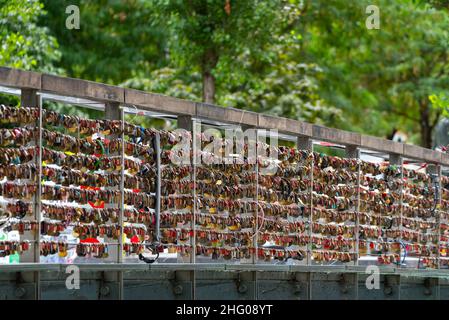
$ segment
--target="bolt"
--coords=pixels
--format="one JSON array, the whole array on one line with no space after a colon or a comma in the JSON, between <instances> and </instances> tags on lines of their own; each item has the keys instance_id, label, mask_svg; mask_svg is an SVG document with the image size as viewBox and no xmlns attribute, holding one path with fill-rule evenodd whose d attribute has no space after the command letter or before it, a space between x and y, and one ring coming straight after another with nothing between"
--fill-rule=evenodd
<instances>
[{"instance_id":1,"label":"bolt","mask_svg":"<svg viewBox=\"0 0 449 320\"><path fill-rule=\"evenodd\" d=\"M18 298L20 298L24 297L26 293L26 289L23 287L20 287L16 288L15 292L15 296Z\"/></svg>"},{"instance_id":2,"label":"bolt","mask_svg":"<svg viewBox=\"0 0 449 320\"><path fill-rule=\"evenodd\" d=\"M247 286L243 284L240 284L238 287L238 292L241 293L246 293L248 290Z\"/></svg>"},{"instance_id":3,"label":"bolt","mask_svg":"<svg viewBox=\"0 0 449 320\"><path fill-rule=\"evenodd\" d=\"M432 295L432 282L430 278L426 278L424 281L424 287L425 287L424 291L424 295L428 296Z\"/></svg>"},{"instance_id":4,"label":"bolt","mask_svg":"<svg viewBox=\"0 0 449 320\"><path fill-rule=\"evenodd\" d=\"M300 285L297 285L295 286L294 295L299 296L301 293L301 289L302 289Z\"/></svg>"},{"instance_id":5,"label":"bolt","mask_svg":"<svg viewBox=\"0 0 449 320\"><path fill-rule=\"evenodd\" d=\"M384 294L387 295L392 295L393 291L392 287L390 286L385 286L384 289Z\"/></svg>"},{"instance_id":6,"label":"bolt","mask_svg":"<svg viewBox=\"0 0 449 320\"><path fill-rule=\"evenodd\" d=\"M177 285L173 287L173 293L176 295L181 295L183 292L183 287L181 285Z\"/></svg>"},{"instance_id":7,"label":"bolt","mask_svg":"<svg viewBox=\"0 0 449 320\"><path fill-rule=\"evenodd\" d=\"M109 286L101 286L100 290L100 294L103 296L108 296L110 294L110 290Z\"/></svg>"}]
</instances>

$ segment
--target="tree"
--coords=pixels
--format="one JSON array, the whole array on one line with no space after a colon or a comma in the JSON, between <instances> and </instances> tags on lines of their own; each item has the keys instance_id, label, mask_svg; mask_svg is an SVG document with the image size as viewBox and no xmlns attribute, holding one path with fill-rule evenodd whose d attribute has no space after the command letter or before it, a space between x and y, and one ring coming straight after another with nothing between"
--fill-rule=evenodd
<instances>
[{"instance_id":1,"label":"tree","mask_svg":"<svg viewBox=\"0 0 449 320\"><path fill-rule=\"evenodd\" d=\"M318 95L316 77L321 76L320 68L312 63L304 63L301 53L302 38L300 33L296 32L301 16L299 1L280 1L272 17L276 22L270 33L263 36L267 39L251 45L251 38L245 43L228 44L234 47L222 52L213 70L214 100L221 105L234 107L314 122L328 124L340 117L339 110L326 105ZM169 42L170 67L152 71L150 75L140 74L123 83L125 86L145 90L167 94L173 96L199 101L206 97L201 82L203 78L201 63L203 55L201 53L209 47L205 44L196 43L193 50L190 43L180 44L178 25L181 18L177 17L175 22L167 23L166 29L173 28ZM153 12L162 11L160 19L174 13L167 8L159 5L154 7ZM196 54L198 65L191 62ZM223 8L219 7L217 15L222 15ZM256 32L266 32L263 26ZM246 34L241 29L232 31ZM215 21L220 18L213 17L208 20ZM241 40L247 36L239 34ZM216 35L225 31L216 31ZM172 45L183 46L178 48Z\"/></svg>"},{"instance_id":2,"label":"tree","mask_svg":"<svg viewBox=\"0 0 449 320\"><path fill-rule=\"evenodd\" d=\"M147 5L147 1L135 0L123 0L119 1L97 0L76 1L72 0L43 0L45 7L48 12L48 19L41 19L41 24L48 26L60 43L62 54L62 58L58 65L66 70L68 76L113 84L117 84L135 77L148 77L154 69L166 67L168 63L166 31L158 25L153 11L154 7ZM65 27L65 21L68 16L65 12L65 8L73 3L80 8L80 30L74 29L70 30Z\"/></svg>"},{"instance_id":3,"label":"tree","mask_svg":"<svg viewBox=\"0 0 449 320\"><path fill-rule=\"evenodd\" d=\"M301 24L302 14L301 1L291 1L283 5L278 13L280 17L278 24L277 32L271 34L271 40L263 45L260 55L255 56L246 51L227 63L218 66L219 76L219 87L223 87L218 100L220 104L232 106L244 109L296 119L321 124L332 124L342 116L340 111L325 102L318 93L317 78L324 76L321 68L316 64L312 62L307 63L302 52L303 42L302 34L298 29ZM231 63L243 66L237 70L230 68Z\"/></svg>"},{"instance_id":4,"label":"tree","mask_svg":"<svg viewBox=\"0 0 449 320\"><path fill-rule=\"evenodd\" d=\"M276 31L280 16L279 12L283 2L279 0L268 1L254 0L243 1L229 0L220 1L206 0L192 0L188 1L170 0L157 0L153 6L157 8L160 13L158 16L161 21L165 21L170 31L169 45L171 58L181 67L192 65L199 68L202 77L203 101L213 103L216 95L216 69L220 62L227 59L231 60L246 51L254 55L261 54L262 45L271 40L271 34ZM235 69L240 67L234 64Z\"/></svg>"},{"instance_id":5,"label":"tree","mask_svg":"<svg viewBox=\"0 0 449 320\"><path fill-rule=\"evenodd\" d=\"M37 24L39 17L43 17L47 14L43 9L43 5L37 0L0 0L0 66L6 66L28 70L37 70L46 72L61 73L60 69L55 68L55 63L60 57L60 53L58 49L58 44L55 38L51 36L48 28L41 26ZM0 95L2 104L16 105L19 104L19 99L9 95Z\"/></svg>"},{"instance_id":6,"label":"tree","mask_svg":"<svg viewBox=\"0 0 449 320\"><path fill-rule=\"evenodd\" d=\"M398 127L412 135L412 141L418 142L425 147L432 147L432 131L441 113L432 109L427 96L448 89L449 80L447 75L448 57L446 52L448 47L448 36L446 30L449 20L448 12L427 7L419 7L412 1L405 0L397 1L379 0L377 4L381 11L381 30L368 30L365 26L365 9L372 1L343 2L335 0L308 1L304 19L305 41L304 50L308 61L313 61L323 68L325 76L321 79L319 92L327 102L343 110L349 121L340 126L379 135L386 135L392 127ZM413 135L418 131L418 136Z\"/></svg>"},{"instance_id":7,"label":"tree","mask_svg":"<svg viewBox=\"0 0 449 320\"><path fill-rule=\"evenodd\" d=\"M60 53L58 50L58 44L55 38L50 35L48 28L37 25L39 17L44 17L46 13L43 9L43 5L37 0L0 0L0 65L29 70L38 70L48 72L59 72L55 69L54 64L60 57Z\"/></svg>"}]
</instances>

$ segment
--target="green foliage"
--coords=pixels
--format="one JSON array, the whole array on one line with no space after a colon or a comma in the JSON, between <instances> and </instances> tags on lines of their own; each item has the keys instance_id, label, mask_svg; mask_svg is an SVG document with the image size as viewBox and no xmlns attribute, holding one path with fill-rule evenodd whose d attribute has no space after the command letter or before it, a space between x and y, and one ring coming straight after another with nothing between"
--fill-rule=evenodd
<instances>
[{"instance_id":1,"label":"green foliage","mask_svg":"<svg viewBox=\"0 0 449 320\"><path fill-rule=\"evenodd\" d=\"M49 34L48 28L40 26L37 23L39 18L45 16L45 12L41 3L37 0L0 0L0 65L29 70L38 70L46 72L57 72L53 65L60 57L58 46L56 39Z\"/></svg>"},{"instance_id":2,"label":"green foliage","mask_svg":"<svg viewBox=\"0 0 449 320\"><path fill-rule=\"evenodd\" d=\"M219 104L270 114L317 123L329 123L340 117L340 111L326 104L317 93L317 78L323 75L320 67L313 63L304 63L301 54L302 38L295 31L292 23L290 33L274 35L272 41L271 40L264 50L270 54L264 61L247 54L240 55L235 62L243 66L248 65L247 70L241 70L241 74L238 78L234 72L223 72L224 77L220 83L223 94L219 99Z\"/></svg>"},{"instance_id":3,"label":"green foliage","mask_svg":"<svg viewBox=\"0 0 449 320\"><path fill-rule=\"evenodd\" d=\"M48 26L57 38L61 46L62 56L59 66L65 69L69 76L114 84L120 83L128 79L142 74L146 76L154 69L166 66L167 59L165 41L165 30L157 25L152 6L147 6L148 1L134 0L113 1L103 0L57 0L43 0L45 7L48 12L48 19L42 20L41 23ZM78 5L80 10L80 29L66 29L65 23L68 16L65 12L65 8L70 4Z\"/></svg>"},{"instance_id":4,"label":"green foliage","mask_svg":"<svg viewBox=\"0 0 449 320\"><path fill-rule=\"evenodd\" d=\"M449 9L449 1L447 0L414 0L414 2L421 6L424 6L429 5L435 8L440 9Z\"/></svg>"},{"instance_id":5,"label":"green foliage","mask_svg":"<svg viewBox=\"0 0 449 320\"><path fill-rule=\"evenodd\" d=\"M167 68L159 71L143 81L133 79L124 84L143 89L198 100L201 96L199 91L194 88L200 88L201 75L209 67L216 80L216 102L221 105L274 114L319 123L328 123L339 115L339 110L325 105L316 92L317 88L315 78L320 74L320 70L316 65L303 63L301 55L301 34L295 31L301 15L301 4L297 1L261 1L253 0L244 2L230 1L226 12L226 1L157 1L153 8L161 13L156 16L170 33L168 44L172 69L178 80L172 90L167 84L172 85L172 79L166 76Z\"/></svg>"},{"instance_id":6,"label":"green foliage","mask_svg":"<svg viewBox=\"0 0 449 320\"><path fill-rule=\"evenodd\" d=\"M125 87L165 94L173 97L197 101L200 101L201 91L200 81L201 77L198 73L187 76L175 69L166 67L166 68L157 69L151 72L148 77L142 75L131 78L121 84Z\"/></svg>"},{"instance_id":7,"label":"green foliage","mask_svg":"<svg viewBox=\"0 0 449 320\"><path fill-rule=\"evenodd\" d=\"M372 1L364 0L349 3L335 0L309 1L304 21L305 39L305 49L307 60L316 63L322 67L326 76L322 78L319 84L319 93L327 103L335 106L343 111L345 123L337 124L343 128L384 136L388 134L393 127L406 131L413 138L413 133L419 133L420 139L415 141L429 148L432 143L431 134L440 114L431 108L428 98L430 94L446 90L449 83L449 79L446 71L448 60L447 52L448 42L447 26L449 22L449 16L446 11L433 9L427 6L421 7L408 0L393 1L385 0ZM365 7L374 3L380 8L381 20L380 30L368 30L365 26Z\"/></svg>"},{"instance_id":8,"label":"green foliage","mask_svg":"<svg viewBox=\"0 0 449 320\"><path fill-rule=\"evenodd\" d=\"M449 97L444 93L440 93L437 95L438 94L433 94L429 96L429 99L432 104L432 107L436 110L440 112L443 117L448 118L449 118Z\"/></svg>"},{"instance_id":9,"label":"green foliage","mask_svg":"<svg viewBox=\"0 0 449 320\"><path fill-rule=\"evenodd\" d=\"M244 1L229 0L229 9L226 9L226 1L214 1L194 0L188 1L168 0L156 0L151 6L159 11L158 17L164 21L170 32L170 38L169 43L170 53L174 55L172 59L183 66L194 64L199 65L206 63L205 56L211 50L219 59L233 57L244 51L260 52L262 48L261 44L271 40L271 33L277 29L276 22L279 22L279 11L281 3L279 0L269 1L252 0Z\"/></svg>"}]
</instances>

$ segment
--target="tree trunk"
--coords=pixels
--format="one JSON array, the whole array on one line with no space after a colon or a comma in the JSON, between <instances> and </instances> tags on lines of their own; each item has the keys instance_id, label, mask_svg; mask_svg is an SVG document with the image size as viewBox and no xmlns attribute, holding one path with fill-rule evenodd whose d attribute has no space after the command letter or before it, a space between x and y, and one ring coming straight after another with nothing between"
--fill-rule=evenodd
<instances>
[{"instance_id":1,"label":"tree trunk","mask_svg":"<svg viewBox=\"0 0 449 320\"><path fill-rule=\"evenodd\" d=\"M215 100L215 78L212 72L216 66L218 62L218 55L213 48L208 48L204 53L202 59L202 66L203 92L203 102L214 104Z\"/></svg>"},{"instance_id":2,"label":"tree trunk","mask_svg":"<svg viewBox=\"0 0 449 320\"><path fill-rule=\"evenodd\" d=\"M428 148L432 148L432 131L433 127L431 123L430 116L430 112L427 99L422 99L420 102L420 123L421 139L421 143L422 147Z\"/></svg>"},{"instance_id":3,"label":"tree trunk","mask_svg":"<svg viewBox=\"0 0 449 320\"><path fill-rule=\"evenodd\" d=\"M215 100L215 77L209 71L205 71L202 76L203 80L203 102L209 103L213 104Z\"/></svg>"}]
</instances>

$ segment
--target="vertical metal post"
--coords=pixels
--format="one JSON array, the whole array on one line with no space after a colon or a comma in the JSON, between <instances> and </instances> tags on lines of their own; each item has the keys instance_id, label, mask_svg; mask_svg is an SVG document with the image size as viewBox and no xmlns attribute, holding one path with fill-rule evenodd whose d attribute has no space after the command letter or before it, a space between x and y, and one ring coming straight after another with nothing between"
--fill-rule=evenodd
<instances>
[{"instance_id":1,"label":"vertical metal post","mask_svg":"<svg viewBox=\"0 0 449 320\"><path fill-rule=\"evenodd\" d=\"M156 181L156 192L155 190L156 198L155 206L156 220L156 242L159 244L161 240L160 233L160 222L161 200L161 148L160 135L158 132L155 136L154 144L156 155L156 172L157 176Z\"/></svg>"},{"instance_id":2,"label":"vertical metal post","mask_svg":"<svg viewBox=\"0 0 449 320\"><path fill-rule=\"evenodd\" d=\"M120 109L119 103L115 102L106 102L105 105L105 119L118 120L122 116L123 110ZM121 119L124 120L124 118Z\"/></svg>"},{"instance_id":3,"label":"vertical metal post","mask_svg":"<svg viewBox=\"0 0 449 320\"><path fill-rule=\"evenodd\" d=\"M357 173L358 171L357 178L357 195L356 216L356 225L355 229L356 241L356 258L355 265L357 266L359 265L359 261L360 255L359 257L360 251L359 245L360 221L360 198L362 174L361 169L361 165L360 161L358 161L357 166ZM357 276L356 274L356 278L357 280Z\"/></svg>"},{"instance_id":4,"label":"vertical metal post","mask_svg":"<svg viewBox=\"0 0 449 320\"><path fill-rule=\"evenodd\" d=\"M404 174L403 157L400 156L396 154L390 154L389 157L390 165L399 165L401 169L401 173L400 177L401 181L400 186L400 204L399 202L400 208L400 215L399 219L400 223L399 225L399 229L400 237L399 235L400 240L402 240L403 220L402 222L403 216L403 195L404 185L403 187L404 181ZM401 264L399 264L398 267L401 268Z\"/></svg>"},{"instance_id":5,"label":"vertical metal post","mask_svg":"<svg viewBox=\"0 0 449 320\"><path fill-rule=\"evenodd\" d=\"M120 192L119 215L119 219L120 235L118 241L117 247L115 251L117 255L116 259L116 263L122 264L123 260L123 240L124 230L123 226L124 206L124 186L125 156L124 129L124 108L120 106L119 102L106 102L105 105L105 119L116 120L120 120L121 131L120 138L122 142L120 150L120 161L121 165L120 174L120 186L119 184ZM116 274L119 286L119 290L118 299L121 300L124 298L123 293L123 271L118 271Z\"/></svg>"},{"instance_id":6,"label":"vertical metal post","mask_svg":"<svg viewBox=\"0 0 449 320\"><path fill-rule=\"evenodd\" d=\"M38 141L37 174L37 192L35 198L35 217L37 224L36 238L35 247L34 260L36 263L40 263L40 253L41 231L41 208L42 186L42 132L43 120L42 122L43 110L42 112L43 104L42 96L40 93L38 96L38 108L39 112L38 125ZM37 300L41 300L40 285L40 274L38 271L36 274L36 294Z\"/></svg>"},{"instance_id":7,"label":"vertical metal post","mask_svg":"<svg viewBox=\"0 0 449 320\"><path fill-rule=\"evenodd\" d=\"M120 195L120 217L119 215L120 231L118 256L117 259L118 263L123 263L123 248L124 226L124 201L125 163L125 136L124 131L125 127L124 123L125 119L124 107L119 107L121 124L121 155L121 164ZM119 292L119 299L122 300L124 299L123 271L118 272Z\"/></svg>"},{"instance_id":8,"label":"vertical metal post","mask_svg":"<svg viewBox=\"0 0 449 320\"><path fill-rule=\"evenodd\" d=\"M355 245L356 257L354 263L355 266L358 266L359 262L359 223L360 201L360 191L361 179L360 156L360 149L356 147L352 146L347 146L346 149L346 156L349 158L357 159L358 160L357 167L357 196L356 211L355 234Z\"/></svg>"},{"instance_id":9,"label":"vertical metal post","mask_svg":"<svg viewBox=\"0 0 449 320\"><path fill-rule=\"evenodd\" d=\"M258 264L259 257L258 252L258 241L259 219L259 168L259 163L258 159L259 155L258 150L258 139L259 133L257 128L254 129L255 133L256 142L255 155L255 163L256 181L255 179L256 187L256 192L255 221L254 230L255 234L253 236L254 255L252 260L253 264ZM250 142L248 137L248 139L248 145ZM249 155L248 153L248 158L246 159L249 159Z\"/></svg>"},{"instance_id":10,"label":"vertical metal post","mask_svg":"<svg viewBox=\"0 0 449 320\"><path fill-rule=\"evenodd\" d=\"M201 156L197 156L197 153L201 151L201 135L199 141L198 141L198 135L201 134L201 122L197 123L196 119L192 119L192 149L193 153L192 157L193 173L192 179L193 177L193 218L192 227L193 231L192 248L192 258L191 260L194 265L196 262L196 257L197 253L196 246L196 236L197 238L196 229L197 203L197 195L196 188L197 182L196 169L198 164L198 160L201 161ZM192 286L192 300L196 300L196 269L194 266L191 274ZM197 144L198 144L199 143L199 149Z\"/></svg>"},{"instance_id":11,"label":"vertical metal post","mask_svg":"<svg viewBox=\"0 0 449 320\"><path fill-rule=\"evenodd\" d=\"M197 199L196 188L197 180L196 176L197 156L196 156L199 151L197 148L197 135L198 125L195 119L192 119L192 154L192 164L193 170L192 174L193 186L192 190L193 194L193 203L192 210L193 208L192 225L193 236L192 241L191 261L194 265L196 262L196 227L197 205Z\"/></svg>"},{"instance_id":12,"label":"vertical metal post","mask_svg":"<svg viewBox=\"0 0 449 320\"><path fill-rule=\"evenodd\" d=\"M32 245L30 250L27 254L24 262L29 262L40 263L40 225L39 221L40 213L39 205L40 207L41 168L42 160L41 162L42 140L41 131L42 123L41 118L42 100L36 89L29 89L21 88L21 99L20 101L21 107L33 107L38 109L38 116L35 123L35 128L37 131L37 135L35 139L35 152L34 161L36 168L36 173L35 180L32 182L36 183L36 192L33 197L32 208L33 206L33 214L35 221L38 225L38 228L32 239L28 239ZM24 272L22 274L27 276L27 278L31 279L34 284L34 295L35 299L40 299L40 274L38 270L30 273Z\"/></svg>"},{"instance_id":13,"label":"vertical metal post","mask_svg":"<svg viewBox=\"0 0 449 320\"><path fill-rule=\"evenodd\" d=\"M436 261L437 269L441 268L440 267L440 222L441 216L440 218L441 199L442 195L441 182L441 165L435 165L428 165L427 168L427 173L430 174L435 175L437 180L438 188L435 192L438 191L438 195L436 193L437 201L434 213L435 218L436 222L436 227L438 236L437 247L437 252ZM432 178L432 184L434 178Z\"/></svg>"},{"instance_id":14,"label":"vertical metal post","mask_svg":"<svg viewBox=\"0 0 449 320\"><path fill-rule=\"evenodd\" d=\"M437 168L438 189L438 202L437 206L435 210L435 217L436 215L438 241L437 244L437 253L438 251L437 258L437 269L440 269L440 246L441 238L440 234L441 222L441 212L440 214L441 206L441 200L443 196L443 191L441 181L442 170L441 165L437 165L436 170Z\"/></svg>"},{"instance_id":15,"label":"vertical metal post","mask_svg":"<svg viewBox=\"0 0 449 320\"><path fill-rule=\"evenodd\" d=\"M190 116L178 116L177 122L179 129L183 129L191 132L192 138L192 146L191 148L192 152L192 156L190 157L192 169L191 181L193 182L192 195L192 199L193 203L192 208L192 236L190 241L191 245L191 250L190 263L195 264L196 260L196 211L197 206L196 195L196 170L197 158L196 153L198 152L197 147L197 136L198 124L195 119ZM192 283L192 300L196 300L196 280L195 267L190 274ZM201 150L201 141L199 141L200 145ZM201 132L201 127L199 131Z\"/></svg>"},{"instance_id":16,"label":"vertical metal post","mask_svg":"<svg viewBox=\"0 0 449 320\"><path fill-rule=\"evenodd\" d=\"M120 229L120 236L118 240L117 248L113 252L118 255L115 257L111 256L111 260L113 257L117 263L121 263L123 258L123 225L124 193L124 169L125 171L124 161L124 110L118 102L105 102L105 119L110 120L121 120L121 132L120 136L114 138L120 138L122 141L120 152L121 167L120 174L121 177L119 186L120 190L119 216L118 222Z\"/></svg>"},{"instance_id":17,"label":"vertical metal post","mask_svg":"<svg viewBox=\"0 0 449 320\"><path fill-rule=\"evenodd\" d=\"M312 200L313 192L313 169L314 165L313 150L313 142L310 137L302 136L298 136L296 144L298 149L303 150L309 150L312 154L312 158L310 172L309 177L310 175L310 199L311 197L310 204L310 212L308 224L309 226L307 231L309 238L309 242L307 245L307 251L306 264L311 266L312 250L312 231L313 217L312 219L313 211L313 198Z\"/></svg>"},{"instance_id":18,"label":"vertical metal post","mask_svg":"<svg viewBox=\"0 0 449 320\"><path fill-rule=\"evenodd\" d=\"M120 217L119 215L120 231L119 246L118 261L120 264L123 260L123 236L124 228L123 224L124 216L124 191L125 169L125 142L124 137L125 139L124 132L124 108L120 107L121 131L121 149L120 153L121 161L121 170L120 175L121 173L120 186Z\"/></svg>"},{"instance_id":19,"label":"vertical metal post","mask_svg":"<svg viewBox=\"0 0 449 320\"><path fill-rule=\"evenodd\" d=\"M311 161L310 182L310 206L309 225L308 232L309 238L307 262L307 265L312 265L313 245L312 237L313 233L313 214L314 208L313 201L314 179L314 147L312 142L311 150L310 151L312 155ZM311 296L311 292L309 294L310 298ZM311 286L310 289L311 290Z\"/></svg>"},{"instance_id":20,"label":"vertical metal post","mask_svg":"<svg viewBox=\"0 0 449 320\"><path fill-rule=\"evenodd\" d=\"M438 236L437 249L438 254L437 257L437 269L440 269L441 252L440 249L441 235L440 237L441 231L440 233L441 223L441 214L440 210L441 210L443 191L442 193L442 166L438 165L437 169L438 175L439 194L438 201L438 205L436 210L437 214L437 232Z\"/></svg>"},{"instance_id":21,"label":"vertical metal post","mask_svg":"<svg viewBox=\"0 0 449 320\"><path fill-rule=\"evenodd\" d=\"M39 99L38 97L37 90L33 89L27 89L23 88L25 89L21 89L21 106L24 107L38 107L39 103Z\"/></svg>"}]
</instances>

